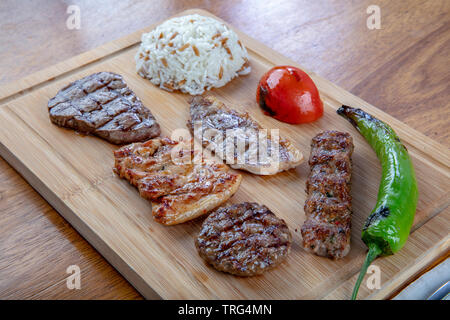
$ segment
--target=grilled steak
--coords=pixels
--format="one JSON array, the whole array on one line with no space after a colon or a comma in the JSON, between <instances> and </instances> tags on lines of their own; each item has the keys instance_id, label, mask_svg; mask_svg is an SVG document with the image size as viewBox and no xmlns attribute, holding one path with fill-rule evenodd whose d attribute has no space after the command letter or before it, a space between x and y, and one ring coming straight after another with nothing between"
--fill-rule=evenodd
<instances>
[{"instance_id":1,"label":"grilled steak","mask_svg":"<svg viewBox=\"0 0 450 320\"><path fill-rule=\"evenodd\" d=\"M73 129L82 133L96 135L114 144L122 144L146 140L158 136L160 132L160 127L149 110L145 108L138 97L129 89L121 76L110 72L101 72L93 74L71 83L59 91L55 97L49 100L48 107L51 121L59 126Z\"/></svg>"},{"instance_id":2,"label":"grilled steak","mask_svg":"<svg viewBox=\"0 0 450 320\"><path fill-rule=\"evenodd\" d=\"M246 113L240 113L228 108L222 103L213 97L196 96L191 100L190 111L191 119L188 123L188 127L191 131L196 139L202 143L203 147L209 149L233 168L245 170L255 174L265 175L274 174L298 166L303 160L303 156L301 152L292 145L290 141L279 137L279 142L274 142L276 137L271 135L268 131L266 136L258 136L266 130L261 126ZM272 152L277 147L272 147L273 143L277 143L279 152Z\"/></svg>"},{"instance_id":3,"label":"grilled steak","mask_svg":"<svg viewBox=\"0 0 450 320\"><path fill-rule=\"evenodd\" d=\"M236 204L226 207L221 207L209 215L205 220L196 242L197 250L202 258L218 270L241 276L251 276L260 274L280 264L286 257L290 250L292 236L285 222L274 215L266 206L255 203L246 203Z\"/></svg>"},{"instance_id":4,"label":"grilled steak","mask_svg":"<svg viewBox=\"0 0 450 320\"><path fill-rule=\"evenodd\" d=\"M194 160L194 152L180 147L178 143L167 138L156 138L143 143L136 143L125 146L114 152L115 160L115 173L129 181L133 186L137 187L142 197L149 200L152 204L152 214L157 222L167 225L173 225L193 219L210 211L230 198L237 190L241 181L241 175L230 172L228 167L221 163L208 163L204 159ZM173 158L174 153L177 157Z\"/></svg>"},{"instance_id":5,"label":"grilled steak","mask_svg":"<svg viewBox=\"0 0 450 320\"><path fill-rule=\"evenodd\" d=\"M304 210L307 218L301 229L304 248L318 255L333 258L342 258L350 251L351 212L351 199L350 190L352 163L351 156L354 148L352 138L348 133L333 131L326 131L319 134L312 139L310 160L309 158L310 173L306 186L306 190L308 197L305 203Z\"/></svg>"}]
</instances>

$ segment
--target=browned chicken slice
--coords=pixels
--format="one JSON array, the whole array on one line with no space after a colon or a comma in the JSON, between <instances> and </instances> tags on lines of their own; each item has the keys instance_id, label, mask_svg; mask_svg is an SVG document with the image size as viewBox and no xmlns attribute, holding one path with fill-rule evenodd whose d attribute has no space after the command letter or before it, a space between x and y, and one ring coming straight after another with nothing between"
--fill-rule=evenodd
<instances>
[{"instance_id":1,"label":"browned chicken slice","mask_svg":"<svg viewBox=\"0 0 450 320\"><path fill-rule=\"evenodd\" d=\"M152 214L157 222L167 225L179 224L205 214L226 201L237 191L241 181L241 175L230 172L226 165L196 158L194 152L181 147L179 143L166 138L156 138L143 143L136 143L125 146L114 152L115 160L115 166L114 170L120 177L128 180L133 186L137 187L141 196L152 203Z\"/></svg>"},{"instance_id":2,"label":"browned chicken slice","mask_svg":"<svg viewBox=\"0 0 450 320\"><path fill-rule=\"evenodd\" d=\"M352 137L347 133L335 131L325 131L314 137L311 144L311 153L309 161L310 173L306 186L308 196L304 208L307 219L301 229L304 248L318 255L334 258L344 257L350 250L351 212L351 198L350 189L352 165L351 156L353 152L353 144Z\"/></svg>"},{"instance_id":3,"label":"browned chicken slice","mask_svg":"<svg viewBox=\"0 0 450 320\"><path fill-rule=\"evenodd\" d=\"M233 168L245 170L255 174L264 175L271 175L298 166L303 160L303 155L290 141L281 137L275 140L275 135L263 127L246 113L240 113L229 108L212 96L196 96L191 100L190 111L191 119L187 124L196 139L202 143L203 147L207 148L214 152L216 156L220 158ZM272 152L277 149L275 143L278 143L278 152Z\"/></svg>"}]
</instances>

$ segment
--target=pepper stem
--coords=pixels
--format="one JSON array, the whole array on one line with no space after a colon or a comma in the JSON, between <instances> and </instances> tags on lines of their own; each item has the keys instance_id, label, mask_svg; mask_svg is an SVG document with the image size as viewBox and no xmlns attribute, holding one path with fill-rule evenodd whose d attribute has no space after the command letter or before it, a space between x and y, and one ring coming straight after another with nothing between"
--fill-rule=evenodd
<instances>
[{"instance_id":1,"label":"pepper stem","mask_svg":"<svg viewBox=\"0 0 450 320\"><path fill-rule=\"evenodd\" d=\"M352 300L356 300L359 288L370 264L380 255L382 251L379 247L379 246L373 243L369 245L369 250L360 272L359 276L354 287L352 295Z\"/></svg>"}]
</instances>

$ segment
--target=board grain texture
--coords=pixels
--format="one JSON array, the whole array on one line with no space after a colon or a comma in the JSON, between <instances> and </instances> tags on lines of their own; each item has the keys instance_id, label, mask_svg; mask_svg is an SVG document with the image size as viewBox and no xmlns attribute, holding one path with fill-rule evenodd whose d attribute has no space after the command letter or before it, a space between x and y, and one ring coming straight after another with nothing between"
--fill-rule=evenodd
<instances>
[{"instance_id":1,"label":"board grain texture","mask_svg":"<svg viewBox=\"0 0 450 320\"><path fill-rule=\"evenodd\" d=\"M151 110L162 127L163 135L170 135L174 129L184 128L189 115L188 96L180 93L169 93L153 86L135 73L134 57L141 33L150 27L0 88L0 154L73 226L118 270L147 298L183 299L242 298L265 299L348 298L367 249L360 239L362 225L375 202L381 171L379 163L373 151L350 125L334 112L342 104L360 107L392 125L408 148L414 163L419 184L420 197L412 234L405 248L394 256L379 259L375 262L382 270L382 288L373 292L362 286L359 298L385 298L391 295L414 274L448 250L450 218L448 192L450 188L448 149L330 82L310 73L319 88L325 107L325 116L315 123L298 126L283 124L262 114L254 99L255 88L260 77L269 67L282 64L299 65L236 30L251 56L252 74L234 80L223 88L212 90L212 94L240 111L247 111L266 128L279 128L281 134L289 138L308 156L310 139L321 130L335 129L351 132L355 142L353 181L353 211L352 250L344 259L333 261L306 253L301 247L300 227L304 220L303 206L306 196L304 191L308 170L306 162L293 170L269 177L254 176L244 172L242 186L230 202L253 201L263 203L287 222L293 234L292 253L283 265L261 276L250 278L240 278L218 272L203 263L194 248L194 239L199 230L202 219L171 227L162 226L152 220L149 203L140 197L135 189L112 173L113 159L112 152L116 147L98 138L82 136L50 124L46 103L62 87L69 82L98 71L112 71L123 75L129 86ZM206 15L210 13L198 10L189 10Z\"/></svg>"}]
</instances>

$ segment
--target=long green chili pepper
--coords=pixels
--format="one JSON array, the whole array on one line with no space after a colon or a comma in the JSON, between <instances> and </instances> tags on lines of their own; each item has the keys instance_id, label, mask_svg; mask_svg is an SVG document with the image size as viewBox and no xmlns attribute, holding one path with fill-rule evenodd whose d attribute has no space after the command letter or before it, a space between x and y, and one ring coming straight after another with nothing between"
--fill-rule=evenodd
<instances>
[{"instance_id":1,"label":"long green chili pepper","mask_svg":"<svg viewBox=\"0 0 450 320\"><path fill-rule=\"evenodd\" d=\"M343 106L337 110L338 114L349 120L352 125L359 131L375 151L382 167L382 177L379 188L377 202L363 228L362 239L369 249L368 253L353 291L352 299L355 300L360 286L368 267L378 256L390 255L400 250L406 242L413 222L416 209L418 194L417 184L413 166L407 150L391 127L360 109L352 108L348 106Z\"/></svg>"}]
</instances>

